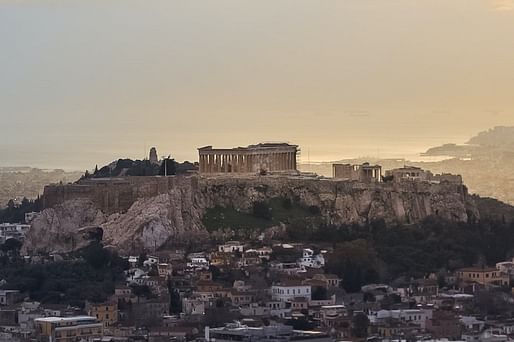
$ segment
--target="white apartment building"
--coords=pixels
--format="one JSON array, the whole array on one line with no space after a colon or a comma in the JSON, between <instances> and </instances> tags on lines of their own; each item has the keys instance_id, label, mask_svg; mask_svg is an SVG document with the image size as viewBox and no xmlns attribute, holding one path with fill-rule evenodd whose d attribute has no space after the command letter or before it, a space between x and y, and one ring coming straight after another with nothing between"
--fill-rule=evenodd
<instances>
[{"instance_id":1,"label":"white apartment building","mask_svg":"<svg viewBox=\"0 0 514 342\"><path fill-rule=\"evenodd\" d=\"M272 286L271 289L272 299L284 302L288 302L296 298L304 298L311 301L311 286L303 284L299 282L290 281L288 282L278 283Z\"/></svg>"}]
</instances>

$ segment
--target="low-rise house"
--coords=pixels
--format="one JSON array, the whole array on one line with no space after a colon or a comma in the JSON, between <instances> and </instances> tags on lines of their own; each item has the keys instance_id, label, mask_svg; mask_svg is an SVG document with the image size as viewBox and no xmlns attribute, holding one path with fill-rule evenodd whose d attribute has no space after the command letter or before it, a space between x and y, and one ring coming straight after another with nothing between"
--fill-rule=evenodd
<instances>
[{"instance_id":1,"label":"low-rise house","mask_svg":"<svg viewBox=\"0 0 514 342\"><path fill-rule=\"evenodd\" d=\"M182 301L182 310L184 314L189 315L204 315L205 311L206 301L202 299L196 298L192 297L194 298L184 298Z\"/></svg>"},{"instance_id":2,"label":"low-rise house","mask_svg":"<svg viewBox=\"0 0 514 342\"><path fill-rule=\"evenodd\" d=\"M464 316L460 317L460 323L466 333L467 332L474 334L474 333L478 333L484 330L485 326L485 322L477 319L476 317L470 316Z\"/></svg>"},{"instance_id":3,"label":"low-rise house","mask_svg":"<svg viewBox=\"0 0 514 342\"><path fill-rule=\"evenodd\" d=\"M270 260L271 255L273 251L272 248L266 246L264 247L263 247L256 249L256 251L258 255L261 259Z\"/></svg>"},{"instance_id":4,"label":"low-rise house","mask_svg":"<svg viewBox=\"0 0 514 342\"><path fill-rule=\"evenodd\" d=\"M86 308L89 316L95 317L104 324L104 327L108 327L114 325L118 323L118 315L119 317L118 304L113 302L111 303L87 303Z\"/></svg>"},{"instance_id":5,"label":"low-rise house","mask_svg":"<svg viewBox=\"0 0 514 342\"><path fill-rule=\"evenodd\" d=\"M239 253L243 253L244 251L244 245L242 244L238 241L230 241L225 244L221 245L218 246L218 252L223 253L234 253L238 252Z\"/></svg>"},{"instance_id":6,"label":"low-rise house","mask_svg":"<svg viewBox=\"0 0 514 342\"><path fill-rule=\"evenodd\" d=\"M346 317L348 314L346 309L344 305L327 305L321 307L318 311L315 316L320 322L323 327L336 328L341 318Z\"/></svg>"},{"instance_id":7,"label":"low-rise house","mask_svg":"<svg viewBox=\"0 0 514 342\"><path fill-rule=\"evenodd\" d=\"M18 323L21 329L27 330L31 331L34 330L34 320L38 318L42 318L46 316L44 311L41 307L39 302L23 302L18 310Z\"/></svg>"},{"instance_id":8,"label":"low-rise house","mask_svg":"<svg viewBox=\"0 0 514 342\"><path fill-rule=\"evenodd\" d=\"M315 268L320 268L324 267L325 263L325 261L324 257L321 253L319 254L315 254L313 250L308 248L304 248L306 249L303 249L302 257L298 262L299 265L304 267Z\"/></svg>"},{"instance_id":9,"label":"low-rise house","mask_svg":"<svg viewBox=\"0 0 514 342\"><path fill-rule=\"evenodd\" d=\"M505 342L509 340L508 336L504 334L503 334L493 331L486 330L486 331L481 332L477 333L473 333L467 332L463 333L461 338L463 341L470 342Z\"/></svg>"},{"instance_id":10,"label":"low-rise house","mask_svg":"<svg viewBox=\"0 0 514 342\"><path fill-rule=\"evenodd\" d=\"M291 307L290 303L281 301L269 301L265 303L265 306L269 308L270 314L273 317L282 318L286 318L291 316Z\"/></svg>"},{"instance_id":11,"label":"low-rise house","mask_svg":"<svg viewBox=\"0 0 514 342\"><path fill-rule=\"evenodd\" d=\"M409 322L417 325L424 329L426 328L426 324L428 320L432 318L433 310L431 309L407 309L403 310L381 310L371 313L368 317L373 323L391 319L395 319L399 320L403 322Z\"/></svg>"},{"instance_id":12,"label":"low-rise house","mask_svg":"<svg viewBox=\"0 0 514 342\"><path fill-rule=\"evenodd\" d=\"M241 260L238 263L239 267L251 267L260 265L262 263L262 259L260 258L255 250L247 250L242 256Z\"/></svg>"},{"instance_id":13,"label":"low-rise house","mask_svg":"<svg viewBox=\"0 0 514 342\"><path fill-rule=\"evenodd\" d=\"M313 276L313 279L319 280L325 282L326 286L324 287L329 288L333 287L337 288L340 287L341 281L341 280L337 275L331 274L317 274Z\"/></svg>"},{"instance_id":14,"label":"low-rise house","mask_svg":"<svg viewBox=\"0 0 514 342\"><path fill-rule=\"evenodd\" d=\"M116 286L115 289L114 295L115 299L119 300L120 299L128 301L129 300L133 297L132 289L130 287L124 286Z\"/></svg>"},{"instance_id":15,"label":"low-rise house","mask_svg":"<svg viewBox=\"0 0 514 342\"><path fill-rule=\"evenodd\" d=\"M308 310L309 306L309 301L307 298L303 297L296 297L288 301L291 305L291 309L294 311L297 311Z\"/></svg>"},{"instance_id":16,"label":"low-rise house","mask_svg":"<svg viewBox=\"0 0 514 342\"><path fill-rule=\"evenodd\" d=\"M16 290L0 290L0 305L6 306L15 304L17 302L21 299L20 291Z\"/></svg>"},{"instance_id":17,"label":"low-rise house","mask_svg":"<svg viewBox=\"0 0 514 342\"><path fill-rule=\"evenodd\" d=\"M383 340L401 340L401 338L407 338L407 340L413 339L413 338L421 333L421 328L417 325L411 322L407 322L396 318L387 318L387 319L374 323L370 326L368 330L373 334L375 334Z\"/></svg>"},{"instance_id":18,"label":"low-rise house","mask_svg":"<svg viewBox=\"0 0 514 342\"><path fill-rule=\"evenodd\" d=\"M335 305L337 303L336 300L336 296L335 294L330 297L331 298L318 300L312 299L309 302L309 307L318 307Z\"/></svg>"},{"instance_id":19,"label":"low-rise house","mask_svg":"<svg viewBox=\"0 0 514 342\"><path fill-rule=\"evenodd\" d=\"M196 291L201 292L216 292L222 289L224 285L211 281L201 280L196 283Z\"/></svg>"},{"instance_id":20,"label":"low-rise house","mask_svg":"<svg viewBox=\"0 0 514 342\"><path fill-rule=\"evenodd\" d=\"M267 317L271 316L270 308L266 306L259 305L258 303L252 303L250 304L241 306L240 309L240 314L245 317Z\"/></svg>"},{"instance_id":21,"label":"low-rise house","mask_svg":"<svg viewBox=\"0 0 514 342\"><path fill-rule=\"evenodd\" d=\"M234 264L235 262L235 257L231 254L227 253L215 252L210 254L210 264L214 266L221 267L229 266Z\"/></svg>"},{"instance_id":22,"label":"low-rise house","mask_svg":"<svg viewBox=\"0 0 514 342\"><path fill-rule=\"evenodd\" d=\"M512 319L498 319L500 320L488 321L487 324L489 326L489 330L496 333L497 334L503 334L508 335L510 336L514 334L514 320Z\"/></svg>"},{"instance_id":23,"label":"low-rise house","mask_svg":"<svg viewBox=\"0 0 514 342\"><path fill-rule=\"evenodd\" d=\"M513 260L496 263L496 269L502 273L509 274L507 275L513 276L514 274L514 257Z\"/></svg>"},{"instance_id":24,"label":"low-rise house","mask_svg":"<svg viewBox=\"0 0 514 342\"><path fill-rule=\"evenodd\" d=\"M205 328L205 334L206 340L215 340L219 342L242 341L275 341L279 340L284 341L327 342L331 341L330 337L326 334L322 332L293 330L293 326L275 325L252 327L245 326L238 323L232 323L225 326L226 327L209 329L209 327Z\"/></svg>"},{"instance_id":25,"label":"low-rise house","mask_svg":"<svg viewBox=\"0 0 514 342\"><path fill-rule=\"evenodd\" d=\"M208 270L210 265L208 260L204 256L201 257L197 256L199 257L191 257L187 263L187 267L192 270L196 271L197 270Z\"/></svg>"},{"instance_id":26,"label":"low-rise house","mask_svg":"<svg viewBox=\"0 0 514 342\"><path fill-rule=\"evenodd\" d=\"M486 286L487 285L508 286L510 282L509 276L506 274L500 271L495 267L469 267L467 268L463 268L456 271L457 278L459 282L466 283L475 283Z\"/></svg>"},{"instance_id":27,"label":"low-rise house","mask_svg":"<svg viewBox=\"0 0 514 342\"><path fill-rule=\"evenodd\" d=\"M236 290L237 289L232 289L229 293L228 297L231 301L233 305L248 305L252 303L255 299L254 295L252 292L244 291L244 292Z\"/></svg>"},{"instance_id":28,"label":"low-rise house","mask_svg":"<svg viewBox=\"0 0 514 342\"><path fill-rule=\"evenodd\" d=\"M300 281L292 280L285 280L275 284L271 287L271 291L272 299L280 301L288 302L297 297L301 297L311 300L311 286L305 285Z\"/></svg>"},{"instance_id":29,"label":"low-rise house","mask_svg":"<svg viewBox=\"0 0 514 342\"><path fill-rule=\"evenodd\" d=\"M271 262L270 264L270 268L275 271L286 274L290 275L294 275L303 273L307 272L304 266L302 266L295 262Z\"/></svg>"},{"instance_id":30,"label":"low-rise house","mask_svg":"<svg viewBox=\"0 0 514 342\"><path fill-rule=\"evenodd\" d=\"M437 279L429 278L425 279L417 279L412 281L406 285L406 287L398 289L400 296L408 301L414 299L417 303L421 303L425 304L430 303L438 296L439 290Z\"/></svg>"},{"instance_id":31,"label":"low-rise house","mask_svg":"<svg viewBox=\"0 0 514 342\"><path fill-rule=\"evenodd\" d=\"M23 241L27 233L31 226L26 224L8 223L0 223L0 244L2 244L9 239L14 239L19 241Z\"/></svg>"},{"instance_id":32,"label":"low-rise house","mask_svg":"<svg viewBox=\"0 0 514 342\"><path fill-rule=\"evenodd\" d=\"M252 287L250 285L246 284L246 282L242 280L235 280L233 284L233 288L237 290L238 291L244 292L245 291L250 291Z\"/></svg>"}]
</instances>

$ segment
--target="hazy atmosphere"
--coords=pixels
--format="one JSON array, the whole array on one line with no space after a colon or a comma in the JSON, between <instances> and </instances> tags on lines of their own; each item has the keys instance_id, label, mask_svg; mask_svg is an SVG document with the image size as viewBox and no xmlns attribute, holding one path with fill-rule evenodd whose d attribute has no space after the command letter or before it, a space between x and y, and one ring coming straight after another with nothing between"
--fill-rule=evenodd
<instances>
[{"instance_id":1,"label":"hazy atmosphere","mask_svg":"<svg viewBox=\"0 0 514 342\"><path fill-rule=\"evenodd\" d=\"M73 169L90 168L121 157L143 158L151 146L157 146L160 155L169 154L179 160L197 160L196 148L204 145L225 146L245 145L262 141L288 141L302 146L302 160L328 160L357 156L409 157L430 147L448 142L462 143L476 133L496 125L514 125L514 1L475 0L385 1L358 0L202 1L20 1L0 0L0 112L2 132L0 136L0 165L24 165Z\"/></svg>"}]
</instances>

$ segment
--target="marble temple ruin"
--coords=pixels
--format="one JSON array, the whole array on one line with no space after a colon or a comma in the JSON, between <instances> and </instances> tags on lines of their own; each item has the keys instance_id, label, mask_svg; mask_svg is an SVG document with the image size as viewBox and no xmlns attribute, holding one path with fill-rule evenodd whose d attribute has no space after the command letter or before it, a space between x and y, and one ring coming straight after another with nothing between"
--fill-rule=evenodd
<instances>
[{"instance_id":1,"label":"marble temple ruin","mask_svg":"<svg viewBox=\"0 0 514 342\"><path fill-rule=\"evenodd\" d=\"M199 171L204 174L221 173L248 173L271 172L291 172L297 170L297 157L299 150L298 146L285 143L260 143L260 144L228 149L215 149L211 146L199 148Z\"/></svg>"}]
</instances>

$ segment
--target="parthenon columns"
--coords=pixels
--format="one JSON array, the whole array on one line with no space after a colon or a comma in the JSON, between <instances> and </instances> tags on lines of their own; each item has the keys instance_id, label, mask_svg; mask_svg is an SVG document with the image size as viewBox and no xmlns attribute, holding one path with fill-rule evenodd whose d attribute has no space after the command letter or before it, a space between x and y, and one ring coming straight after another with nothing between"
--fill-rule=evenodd
<instances>
[{"instance_id":1,"label":"parthenon columns","mask_svg":"<svg viewBox=\"0 0 514 342\"><path fill-rule=\"evenodd\" d=\"M201 173L243 173L248 172L253 173L257 173L262 170L274 172L289 171L296 170L296 157L298 150L298 146L281 143L276 144L272 143L263 143L265 144L252 145L246 148L240 147L232 149L214 149L210 146L199 149L199 169Z\"/></svg>"}]
</instances>

